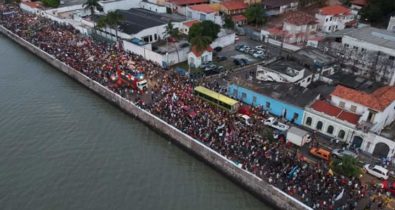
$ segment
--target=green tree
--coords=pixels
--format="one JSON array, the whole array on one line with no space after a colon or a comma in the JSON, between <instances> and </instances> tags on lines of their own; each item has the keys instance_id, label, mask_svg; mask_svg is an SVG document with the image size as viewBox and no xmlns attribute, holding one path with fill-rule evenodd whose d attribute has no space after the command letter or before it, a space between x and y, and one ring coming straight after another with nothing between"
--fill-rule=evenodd
<instances>
[{"instance_id":1,"label":"green tree","mask_svg":"<svg viewBox=\"0 0 395 210\"><path fill-rule=\"evenodd\" d=\"M330 165L332 170L337 173L344 175L348 177L359 177L359 176L361 173L362 172L360 166L359 168L357 159L350 156L345 156L342 158L336 159L332 161Z\"/></svg>"},{"instance_id":2,"label":"green tree","mask_svg":"<svg viewBox=\"0 0 395 210\"><path fill-rule=\"evenodd\" d=\"M43 5L49 7L55 8L59 6L60 4L60 0L42 0Z\"/></svg>"},{"instance_id":3,"label":"green tree","mask_svg":"<svg viewBox=\"0 0 395 210\"><path fill-rule=\"evenodd\" d=\"M385 26L387 25L389 18L393 13L395 10L395 1L393 0L370 0L369 2L368 0L368 5L361 10L360 13L363 20L366 20L374 25Z\"/></svg>"},{"instance_id":4,"label":"green tree","mask_svg":"<svg viewBox=\"0 0 395 210\"><path fill-rule=\"evenodd\" d=\"M235 25L235 24L229 15L225 15L224 22L224 23L223 27L226 28L230 29L234 29Z\"/></svg>"},{"instance_id":5,"label":"green tree","mask_svg":"<svg viewBox=\"0 0 395 210\"><path fill-rule=\"evenodd\" d=\"M117 40L118 40L118 28L123 18L123 16L117 11L112 11L107 14L108 15L102 16L100 17L97 22L95 28L106 28L106 27L114 29L116 33L115 35Z\"/></svg>"},{"instance_id":6,"label":"green tree","mask_svg":"<svg viewBox=\"0 0 395 210\"><path fill-rule=\"evenodd\" d=\"M245 15L249 23L254 23L256 26L265 24L266 22L266 13L262 6L258 4L253 4L255 5L251 5L245 12Z\"/></svg>"},{"instance_id":7,"label":"green tree","mask_svg":"<svg viewBox=\"0 0 395 210\"><path fill-rule=\"evenodd\" d=\"M211 21L202 21L204 22L197 23L193 25L192 26L189 31L188 36L188 40L191 41L194 37L201 36L206 36L210 38L211 40L215 40L220 30L220 26L216 24Z\"/></svg>"},{"instance_id":8,"label":"green tree","mask_svg":"<svg viewBox=\"0 0 395 210\"><path fill-rule=\"evenodd\" d=\"M102 11L103 11L103 7L99 4L99 0L88 0L82 5L85 10L90 10L91 16L94 16L95 12L95 10Z\"/></svg>"},{"instance_id":9,"label":"green tree","mask_svg":"<svg viewBox=\"0 0 395 210\"><path fill-rule=\"evenodd\" d=\"M210 45L212 41L212 39L208 36L197 36L191 39L191 44L193 48L200 52L206 50Z\"/></svg>"}]
</instances>

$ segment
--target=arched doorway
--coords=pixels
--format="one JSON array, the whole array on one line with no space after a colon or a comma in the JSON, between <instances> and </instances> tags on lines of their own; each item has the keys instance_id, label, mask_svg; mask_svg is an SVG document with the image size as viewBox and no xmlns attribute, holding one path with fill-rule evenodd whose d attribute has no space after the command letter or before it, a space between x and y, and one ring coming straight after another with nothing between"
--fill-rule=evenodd
<instances>
[{"instance_id":1,"label":"arched doorway","mask_svg":"<svg viewBox=\"0 0 395 210\"><path fill-rule=\"evenodd\" d=\"M351 146L355 148L360 148L362 144L363 140L363 138L359 136L354 136L353 139L352 144Z\"/></svg>"},{"instance_id":2,"label":"arched doorway","mask_svg":"<svg viewBox=\"0 0 395 210\"><path fill-rule=\"evenodd\" d=\"M388 145L384 143L380 142L376 144L373 152L373 155L377 157L387 157L390 149Z\"/></svg>"}]
</instances>

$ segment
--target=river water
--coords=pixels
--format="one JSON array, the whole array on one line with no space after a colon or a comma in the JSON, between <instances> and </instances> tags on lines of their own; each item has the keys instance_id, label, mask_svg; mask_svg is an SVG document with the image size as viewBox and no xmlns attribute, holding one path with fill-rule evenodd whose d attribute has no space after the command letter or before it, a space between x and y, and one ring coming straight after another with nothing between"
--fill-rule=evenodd
<instances>
[{"instance_id":1,"label":"river water","mask_svg":"<svg viewBox=\"0 0 395 210\"><path fill-rule=\"evenodd\" d=\"M137 120L127 115L101 98L4 37L0 34L0 209L34 210L93 209L181 210L191 209L240 210L266 210L270 208L214 170L159 135Z\"/></svg>"}]
</instances>

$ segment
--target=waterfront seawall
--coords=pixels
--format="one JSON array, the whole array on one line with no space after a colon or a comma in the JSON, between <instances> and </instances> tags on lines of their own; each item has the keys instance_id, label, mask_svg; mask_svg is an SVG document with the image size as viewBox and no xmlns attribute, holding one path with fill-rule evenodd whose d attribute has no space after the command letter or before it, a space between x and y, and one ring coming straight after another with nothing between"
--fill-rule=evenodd
<instances>
[{"instance_id":1,"label":"waterfront seawall","mask_svg":"<svg viewBox=\"0 0 395 210\"><path fill-rule=\"evenodd\" d=\"M115 104L126 112L138 118L153 128L168 136L173 140L198 156L217 169L248 189L256 195L268 202L277 208L286 209L308 209L308 207L296 200L290 197L254 175L246 171L241 169L218 153L198 141L194 139L150 113L136 106L129 101L116 94L100 84L87 77L78 71L70 67L43 51L1 26L0 27L0 32L20 45L64 73L68 75L83 84L91 90Z\"/></svg>"}]
</instances>

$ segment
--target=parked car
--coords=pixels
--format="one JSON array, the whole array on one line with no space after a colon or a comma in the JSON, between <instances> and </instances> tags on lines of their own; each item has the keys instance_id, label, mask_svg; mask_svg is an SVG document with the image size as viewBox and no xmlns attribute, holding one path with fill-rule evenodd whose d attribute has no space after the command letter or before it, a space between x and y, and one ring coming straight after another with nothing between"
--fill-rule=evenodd
<instances>
[{"instance_id":1,"label":"parked car","mask_svg":"<svg viewBox=\"0 0 395 210\"><path fill-rule=\"evenodd\" d=\"M264 121L264 125L267 125L281 131L285 131L289 129L289 126L285 124L281 123L276 120L276 118L272 117L270 117Z\"/></svg>"},{"instance_id":2,"label":"parked car","mask_svg":"<svg viewBox=\"0 0 395 210\"><path fill-rule=\"evenodd\" d=\"M206 71L214 70L218 67L214 64L212 63L208 64L204 69Z\"/></svg>"},{"instance_id":3,"label":"parked car","mask_svg":"<svg viewBox=\"0 0 395 210\"><path fill-rule=\"evenodd\" d=\"M180 48L184 48L190 46L190 44L188 43L184 43L180 45Z\"/></svg>"},{"instance_id":4,"label":"parked car","mask_svg":"<svg viewBox=\"0 0 395 210\"><path fill-rule=\"evenodd\" d=\"M237 118L246 125L250 126L252 125L251 120L251 118L247 115L241 114L237 114Z\"/></svg>"},{"instance_id":5,"label":"parked car","mask_svg":"<svg viewBox=\"0 0 395 210\"><path fill-rule=\"evenodd\" d=\"M222 51L222 47L218 46L219 47L215 47L214 50L216 52L218 52Z\"/></svg>"},{"instance_id":6,"label":"parked car","mask_svg":"<svg viewBox=\"0 0 395 210\"><path fill-rule=\"evenodd\" d=\"M239 59L234 59L233 62L235 65L241 65L241 63Z\"/></svg>"},{"instance_id":7,"label":"parked car","mask_svg":"<svg viewBox=\"0 0 395 210\"><path fill-rule=\"evenodd\" d=\"M234 48L239 51L240 51L241 48L245 48L245 45L241 44L242 45L238 45Z\"/></svg>"},{"instance_id":8,"label":"parked car","mask_svg":"<svg viewBox=\"0 0 395 210\"><path fill-rule=\"evenodd\" d=\"M357 158L358 156L357 154L349 150L338 149L334 149L333 151L332 149L332 156L339 158L343 158L345 156L350 156L354 158Z\"/></svg>"},{"instance_id":9,"label":"parked car","mask_svg":"<svg viewBox=\"0 0 395 210\"><path fill-rule=\"evenodd\" d=\"M310 154L316 157L329 161L331 153L331 152L327 150L322 148L312 147L310 150Z\"/></svg>"},{"instance_id":10,"label":"parked car","mask_svg":"<svg viewBox=\"0 0 395 210\"><path fill-rule=\"evenodd\" d=\"M257 50L264 50L263 45L259 45L255 47Z\"/></svg>"},{"instance_id":11,"label":"parked car","mask_svg":"<svg viewBox=\"0 0 395 210\"><path fill-rule=\"evenodd\" d=\"M217 56L217 60L219 61L223 61L227 60L227 57L225 56Z\"/></svg>"},{"instance_id":12,"label":"parked car","mask_svg":"<svg viewBox=\"0 0 395 210\"><path fill-rule=\"evenodd\" d=\"M206 63L202 63L200 66L201 69L204 69L210 65L214 64L212 62L208 62Z\"/></svg>"},{"instance_id":13,"label":"parked car","mask_svg":"<svg viewBox=\"0 0 395 210\"><path fill-rule=\"evenodd\" d=\"M395 182L387 181L389 180L385 180L381 182L381 186L382 188L383 189L388 192L391 193L392 196L395 196Z\"/></svg>"},{"instance_id":14,"label":"parked car","mask_svg":"<svg viewBox=\"0 0 395 210\"><path fill-rule=\"evenodd\" d=\"M374 176L380 179L387 180L389 176L388 174L388 170L381 166L377 165L375 165L367 164L363 167L365 171L373 176Z\"/></svg>"},{"instance_id":15,"label":"parked car","mask_svg":"<svg viewBox=\"0 0 395 210\"><path fill-rule=\"evenodd\" d=\"M241 58L240 61L243 62L244 66L245 65L249 64L248 60L243 58Z\"/></svg>"}]
</instances>

